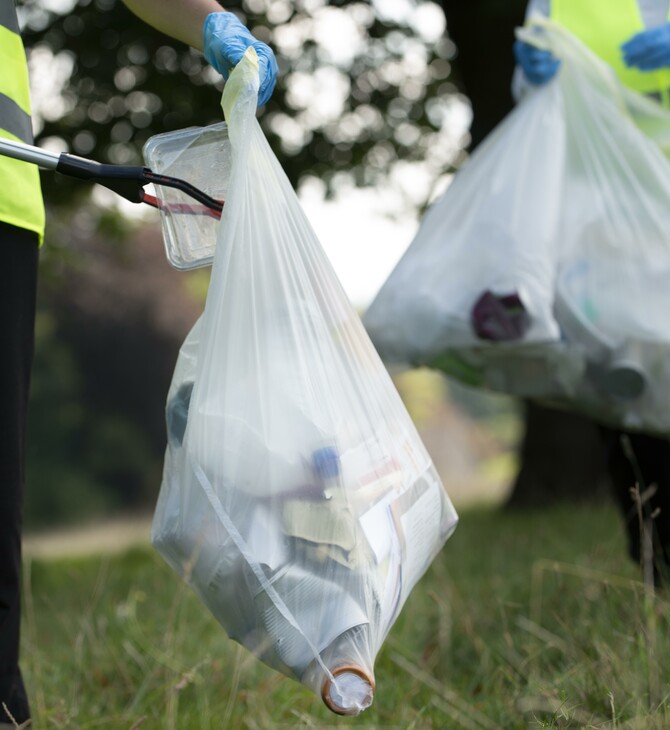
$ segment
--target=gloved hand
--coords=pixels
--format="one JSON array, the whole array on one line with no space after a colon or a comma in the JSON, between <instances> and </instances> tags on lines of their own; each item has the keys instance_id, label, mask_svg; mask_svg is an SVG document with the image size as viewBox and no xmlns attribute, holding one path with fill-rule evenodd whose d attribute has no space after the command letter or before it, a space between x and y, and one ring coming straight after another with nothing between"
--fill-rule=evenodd
<instances>
[{"instance_id":1,"label":"gloved hand","mask_svg":"<svg viewBox=\"0 0 670 730\"><path fill-rule=\"evenodd\" d=\"M556 74L560 65L560 61L553 56L550 51L544 50L519 40L517 40L513 48L515 57L517 62L522 69L525 76L530 83L537 86L543 85L550 81Z\"/></svg>"},{"instance_id":2,"label":"gloved hand","mask_svg":"<svg viewBox=\"0 0 670 730\"><path fill-rule=\"evenodd\" d=\"M265 104L271 97L276 82L277 72L277 66L274 54L270 47L264 43L257 40L232 12L223 11L209 14L205 21L203 33L203 47L206 60L227 80L232 69L239 63L248 47L253 46L258 56L260 77L260 85L258 99L258 106Z\"/></svg>"},{"instance_id":3,"label":"gloved hand","mask_svg":"<svg viewBox=\"0 0 670 730\"><path fill-rule=\"evenodd\" d=\"M636 68L643 71L650 71L670 67L670 23L643 31L634 36L621 46L624 61L627 66Z\"/></svg>"}]
</instances>

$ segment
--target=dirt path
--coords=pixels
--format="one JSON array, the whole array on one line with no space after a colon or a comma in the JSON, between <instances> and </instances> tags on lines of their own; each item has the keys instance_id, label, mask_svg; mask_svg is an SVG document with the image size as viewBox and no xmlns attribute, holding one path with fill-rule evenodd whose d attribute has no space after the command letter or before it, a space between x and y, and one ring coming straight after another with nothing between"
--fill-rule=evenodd
<instances>
[{"instance_id":1,"label":"dirt path","mask_svg":"<svg viewBox=\"0 0 670 730\"><path fill-rule=\"evenodd\" d=\"M24 538L23 549L26 557L44 559L105 553L110 554L123 551L136 545L149 545L150 539L151 515L111 519L104 522L87 525L78 525L68 528L63 528L37 533L29 533Z\"/></svg>"},{"instance_id":2,"label":"dirt path","mask_svg":"<svg viewBox=\"0 0 670 730\"><path fill-rule=\"evenodd\" d=\"M102 522L85 525L77 525L36 533L29 533L24 536L23 548L25 557L41 559L56 559L67 557L118 553L137 545L148 545L150 540L151 514L106 520ZM442 475L445 486L457 510L466 508L475 504L499 502L506 490L506 484L510 480L505 467L502 474L487 478L470 474L463 478L457 473Z\"/></svg>"}]
</instances>

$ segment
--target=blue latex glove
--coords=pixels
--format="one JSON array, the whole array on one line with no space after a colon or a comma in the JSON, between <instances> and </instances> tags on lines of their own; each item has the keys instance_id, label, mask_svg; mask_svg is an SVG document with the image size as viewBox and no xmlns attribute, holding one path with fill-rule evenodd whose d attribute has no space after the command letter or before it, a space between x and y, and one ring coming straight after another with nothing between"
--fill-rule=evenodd
<instances>
[{"instance_id":1,"label":"blue latex glove","mask_svg":"<svg viewBox=\"0 0 670 730\"><path fill-rule=\"evenodd\" d=\"M636 68L643 71L652 71L670 66L670 23L643 31L634 36L621 46L624 61L627 66Z\"/></svg>"},{"instance_id":2,"label":"blue latex glove","mask_svg":"<svg viewBox=\"0 0 670 730\"><path fill-rule=\"evenodd\" d=\"M549 82L556 74L560 66L560 61L553 56L550 51L544 50L519 40L517 40L513 47L516 60L518 64L522 69L525 76L530 83L537 86L543 85Z\"/></svg>"},{"instance_id":3,"label":"blue latex glove","mask_svg":"<svg viewBox=\"0 0 670 730\"><path fill-rule=\"evenodd\" d=\"M270 98L275 86L277 75L277 63L273 52L268 45L256 39L232 12L223 11L209 14L205 20L203 34L203 47L206 60L227 80L231 71L242 58L247 48L251 46L255 49L259 60L260 83L258 99L258 106L265 104Z\"/></svg>"}]
</instances>

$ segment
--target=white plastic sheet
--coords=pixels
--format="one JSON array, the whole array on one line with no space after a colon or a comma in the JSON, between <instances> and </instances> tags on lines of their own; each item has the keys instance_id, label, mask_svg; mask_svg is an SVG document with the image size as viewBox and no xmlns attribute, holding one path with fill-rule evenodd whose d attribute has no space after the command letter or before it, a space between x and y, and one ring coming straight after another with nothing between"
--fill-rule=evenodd
<instances>
[{"instance_id":1,"label":"white plastic sheet","mask_svg":"<svg viewBox=\"0 0 670 730\"><path fill-rule=\"evenodd\" d=\"M540 400L585 413L605 422L628 428L662 432L670 431L670 331L668 283L670 276L670 166L667 158L670 114L657 103L623 87L611 69L565 29L549 20L537 19L520 33L526 40L551 50L562 62L556 79L530 93L475 152L442 198L431 207L411 245L364 316L364 323L386 361L433 365L475 386ZM485 339L477 331L472 317L477 299L488 291L500 298L516 293L527 317L527 328L507 338Z\"/></svg>"},{"instance_id":2,"label":"white plastic sheet","mask_svg":"<svg viewBox=\"0 0 670 730\"><path fill-rule=\"evenodd\" d=\"M408 595L456 525L457 516L428 455L382 363L349 302L255 118L258 72L254 53L250 50L226 83L222 102L232 151L232 168L205 310L181 349L167 402L168 445L163 478L152 530L152 540L165 559L185 578L230 635L270 665L308 685L338 714L358 714L373 701L375 656Z\"/></svg>"}]
</instances>

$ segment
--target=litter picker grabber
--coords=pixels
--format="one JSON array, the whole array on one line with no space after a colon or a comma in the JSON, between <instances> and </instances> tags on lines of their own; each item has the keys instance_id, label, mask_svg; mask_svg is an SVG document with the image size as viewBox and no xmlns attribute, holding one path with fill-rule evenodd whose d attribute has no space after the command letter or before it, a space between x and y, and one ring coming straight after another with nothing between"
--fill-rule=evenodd
<instances>
[{"instance_id":1,"label":"litter picker grabber","mask_svg":"<svg viewBox=\"0 0 670 730\"><path fill-rule=\"evenodd\" d=\"M53 153L31 145L0 137L0 155L24 161L72 177L100 184L133 203L145 203L153 207L173 213L210 216L219 220L224 203L211 197L195 186L182 179L155 173L151 169L141 166L131 166L100 163L66 153ZM156 185L177 189L199 203L170 203L162 201L144 191L144 186L150 183Z\"/></svg>"}]
</instances>

